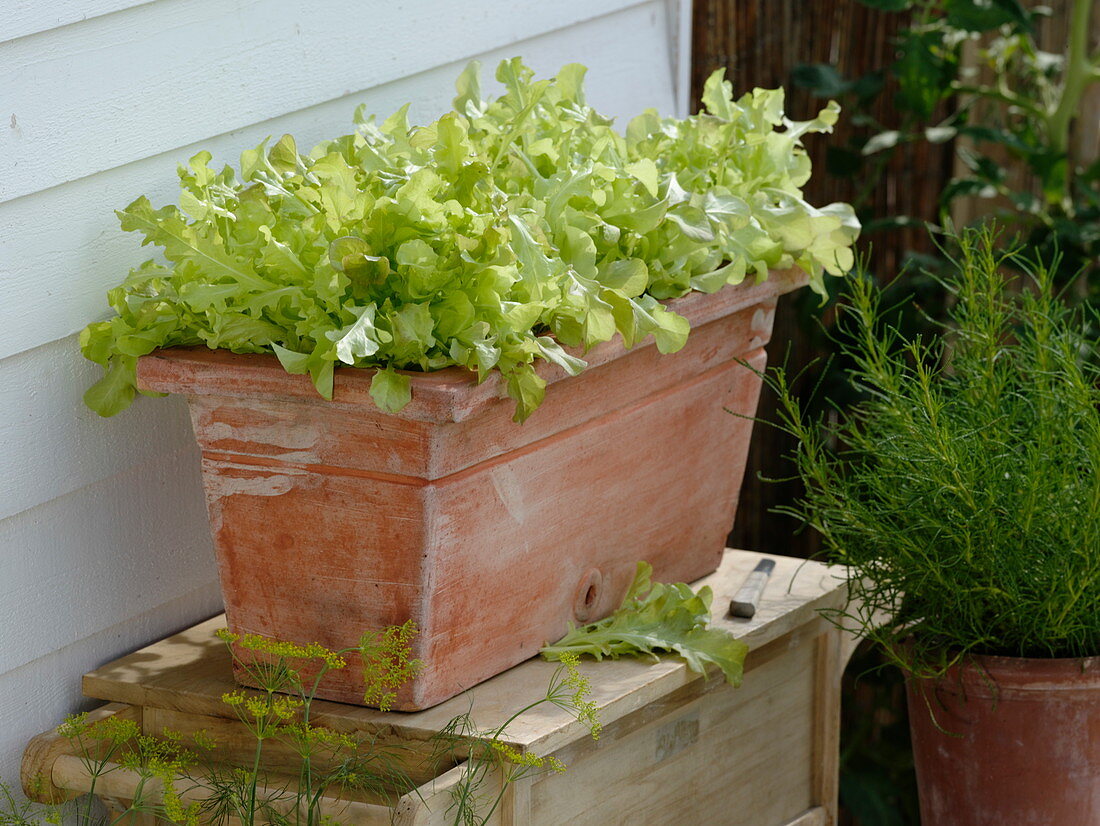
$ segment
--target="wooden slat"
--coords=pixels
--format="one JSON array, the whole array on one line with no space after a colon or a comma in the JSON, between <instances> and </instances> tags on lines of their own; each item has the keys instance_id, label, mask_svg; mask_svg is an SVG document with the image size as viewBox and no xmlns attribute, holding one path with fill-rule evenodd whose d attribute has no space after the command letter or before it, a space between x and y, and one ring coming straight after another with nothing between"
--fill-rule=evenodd
<instances>
[{"instance_id":1,"label":"wooden slat","mask_svg":"<svg viewBox=\"0 0 1100 826\"><path fill-rule=\"evenodd\" d=\"M826 810L822 807L814 807L799 816L784 826L832 826L836 822L829 819Z\"/></svg>"},{"instance_id":2,"label":"wooden slat","mask_svg":"<svg viewBox=\"0 0 1100 826\"><path fill-rule=\"evenodd\" d=\"M234 765L250 765L255 756L256 739L254 734L241 720L193 714L167 709L147 707L142 722L144 734L158 735L167 729L189 738L199 732L207 733L217 744L214 755L219 763ZM454 761L441 762L433 766L434 744L406 740L381 730L369 738L370 750L384 751L391 765L399 768L418 786L454 766ZM300 753L277 737L264 742L261 765L265 771L295 776L303 763ZM320 751L312 757L312 766L320 772L332 771L345 755L333 756Z\"/></svg>"},{"instance_id":3,"label":"wooden slat","mask_svg":"<svg viewBox=\"0 0 1100 826\"><path fill-rule=\"evenodd\" d=\"M392 826L451 826L455 821L454 814L451 810L454 790L462 783L468 767L465 763L460 765L404 796L394 808ZM500 788L501 778L498 770L494 768L487 772L481 791L488 797L492 790ZM499 808L485 826L504 826L504 816ZM486 805L476 807L484 818Z\"/></svg>"},{"instance_id":4,"label":"wooden slat","mask_svg":"<svg viewBox=\"0 0 1100 826\"><path fill-rule=\"evenodd\" d=\"M194 0L188 3L156 2L53 32L48 50L30 38L8 42L0 50L0 65L35 82L7 86L5 118L11 116L13 126L0 132L0 200L8 200L327 101L589 20L637 4L638 0L526 2L505 14L495 14L491 3L463 4L460 14L449 3L377 4L367 14L358 0L333 0L311 12L299 4L240 0ZM624 46L611 42L604 46L617 51Z\"/></svg>"},{"instance_id":5,"label":"wooden slat","mask_svg":"<svg viewBox=\"0 0 1100 826\"><path fill-rule=\"evenodd\" d=\"M211 125L209 134L177 134L178 115L168 119L173 142L143 148L149 157L0 205L0 269L5 283L5 300L0 303L0 359L75 333L89 322L106 316L105 292L122 281L128 269L151 256L151 249L139 247L139 238L121 231L113 213L144 192L157 205L178 200L177 165L202 148L212 151L215 165L237 162L241 150L255 145L266 136L291 132L302 146L351 130L354 107L363 101L370 111L386 114L412 100L411 119L422 122L447 109L454 94L453 82L464 63L459 61L355 93L322 103L319 98L299 111L237 129L227 122ZM669 112L675 105L667 57L667 30L660 4L651 2L481 54L487 81L496 62L519 52L541 73L552 73L562 64L576 59L591 67L586 81L592 105L622 120L649 106ZM121 140L138 140L131 125L120 131L114 118L99 127L98 135L122 135ZM432 31L449 29L446 25L432 23ZM350 53L359 55L363 47L358 43ZM6 57L0 46L0 68Z\"/></svg>"},{"instance_id":6,"label":"wooden slat","mask_svg":"<svg viewBox=\"0 0 1100 826\"><path fill-rule=\"evenodd\" d=\"M819 635L814 647L815 661L814 665L816 690L814 697L814 722L812 735L813 751L812 766L813 802L825 810L826 822L835 823L838 816L837 807L839 774L841 690L841 677L847 660L842 658L842 636L834 631Z\"/></svg>"},{"instance_id":7,"label":"wooden slat","mask_svg":"<svg viewBox=\"0 0 1100 826\"><path fill-rule=\"evenodd\" d=\"M48 31L62 26L69 25L150 2L155 0L50 0L46 2L39 0L9 0L0 6L0 43Z\"/></svg>"},{"instance_id":8,"label":"wooden slat","mask_svg":"<svg viewBox=\"0 0 1100 826\"><path fill-rule=\"evenodd\" d=\"M52 781L57 787L76 794L85 793L94 787L96 796L132 801L140 788L146 805L154 805L162 802L163 782L158 778L147 778L137 771L112 763L105 763L94 779L83 759L73 755L61 755L53 762ZM358 826L391 826L391 807L381 804L323 796L318 801L319 814L343 823L354 823ZM180 800L184 806L207 799L200 789L185 778L181 778L176 784ZM269 799L272 808L287 813L291 804L282 800L282 784L271 787L260 786L257 790L257 797ZM240 820L230 817L230 823L239 824Z\"/></svg>"},{"instance_id":9,"label":"wooden slat","mask_svg":"<svg viewBox=\"0 0 1100 826\"><path fill-rule=\"evenodd\" d=\"M203 499L192 454L170 454L0 522L0 628L4 628L0 657L0 674L203 588L207 605L217 607L216 576ZM39 472L62 473L59 467L47 469L39 465Z\"/></svg>"},{"instance_id":10,"label":"wooden slat","mask_svg":"<svg viewBox=\"0 0 1100 826\"><path fill-rule=\"evenodd\" d=\"M0 361L3 389L0 400L0 477L6 481L0 488L0 521L140 465L161 461L174 454L190 454L196 466L199 461L185 399L142 399L122 418L103 419L82 405L82 394L102 373L101 368L79 357L75 335ZM196 502L201 493L195 473L186 473L179 481L180 490L175 496L188 495Z\"/></svg>"},{"instance_id":11,"label":"wooden slat","mask_svg":"<svg viewBox=\"0 0 1100 826\"><path fill-rule=\"evenodd\" d=\"M812 738L815 684L813 645L784 646L784 654L751 671L740 689L719 688L689 702L665 706L661 714L648 706L641 711L650 718L644 725L620 730L628 718L610 724L596 744L582 738L557 753L566 766L566 773L541 776L532 788L532 826L555 826L562 823L585 826L619 823L669 824L682 822L748 826L783 824L812 805Z\"/></svg>"},{"instance_id":12,"label":"wooden slat","mask_svg":"<svg viewBox=\"0 0 1100 826\"><path fill-rule=\"evenodd\" d=\"M29 799L42 803L56 804L82 794L86 789L67 784L64 776L55 776L55 766L61 757L71 757L74 746L68 738L53 730L36 735L25 747L20 768L20 779L23 792ZM113 717L131 720L141 725L142 709L124 704L108 703L88 713L87 722L93 723Z\"/></svg>"},{"instance_id":13,"label":"wooden slat","mask_svg":"<svg viewBox=\"0 0 1100 826\"><path fill-rule=\"evenodd\" d=\"M95 698L224 717L233 713L219 701L222 694L233 687L227 652L212 634L225 620L216 618L85 675L84 693ZM384 714L374 710L325 702L314 704L316 721L343 730L386 728L405 738L426 740L452 718L473 708L475 725L484 730L500 725L525 700L543 695L556 666L536 659L512 669L443 704L418 713ZM760 609L752 620L717 618L714 624L744 640L754 652L808 622L815 621L818 609L838 606L843 598L842 582L822 565L778 557L776 569ZM601 709L605 726L682 688L721 687L718 677L706 683L678 660L667 658L656 664L632 659L582 663L582 673L594 678L595 699ZM517 746L546 754L575 739L584 728L563 710L544 708L536 715L520 718L509 728L506 739ZM727 602L760 555L741 551L728 553L719 571L696 584L711 584L717 607ZM754 667L754 653L749 653L748 668Z\"/></svg>"}]
</instances>

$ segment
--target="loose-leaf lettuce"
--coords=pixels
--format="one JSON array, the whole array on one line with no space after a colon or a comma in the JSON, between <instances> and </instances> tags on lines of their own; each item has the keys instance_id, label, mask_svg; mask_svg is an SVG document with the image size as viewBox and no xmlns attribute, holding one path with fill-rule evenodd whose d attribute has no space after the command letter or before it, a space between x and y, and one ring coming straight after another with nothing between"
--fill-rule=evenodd
<instances>
[{"instance_id":1,"label":"loose-leaf lettuce","mask_svg":"<svg viewBox=\"0 0 1100 826\"><path fill-rule=\"evenodd\" d=\"M599 660L605 657L648 656L656 659L659 653L674 653L681 656L691 670L705 675L708 664L716 665L731 685L740 686L743 674L743 664L749 647L723 631L708 628L712 592L706 585L696 593L685 583L664 584L651 582L652 567L647 563L639 562L635 577L621 606L608 618L579 627L574 627L559 641L542 649L543 658L556 661L565 651L591 655Z\"/></svg>"},{"instance_id":2,"label":"loose-leaf lettuce","mask_svg":"<svg viewBox=\"0 0 1100 826\"><path fill-rule=\"evenodd\" d=\"M503 61L495 72L504 92L484 99L476 62L460 74L453 110L427 126L410 126L406 106L379 124L359 108L355 131L302 151L290 135L242 152L239 168L212 169L210 153L200 152L179 168L180 206L155 207L143 196L118 213L123 227L162 251L160 260L146 262L107 295L115 316L89 325L80 338L84 355L107 369L84 400L101 415L114 415L133 400L136 358L158 347L202 345L245 353L275 353L289 372L308 374L321 394L330 398L336 365L377 368L371 395L383 410L399 411L410 398L408 373L461 365L483 379L500 372L521 421L541 403L546 383L534 367L548 361L573 374L584 368L583 351L618 334L628 347L652 335L662 353L683 347L688 322L657 302L695 290L711 292L775 268L799 266L809 273L814 290L824 293L823 274L841 275L852 266L851 245L860 229L849 206L836 203L818 210L801 198L811 165L799 141L804 133L830 131L839 110L832 103L814 120L794 124L783 116L783 90L755 90L737 100L719 72L706 84L705 112L680 120L648 111L631 121L623 135L584 101L582 65L566 65L554 79L537 80L519 58Z\"/></svg>"}]
</instances>

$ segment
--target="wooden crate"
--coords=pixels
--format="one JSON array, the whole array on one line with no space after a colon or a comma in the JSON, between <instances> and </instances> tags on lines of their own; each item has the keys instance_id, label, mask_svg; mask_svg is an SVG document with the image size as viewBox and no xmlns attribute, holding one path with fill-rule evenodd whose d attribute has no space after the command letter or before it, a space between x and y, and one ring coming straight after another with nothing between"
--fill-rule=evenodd
<instances>
[{"instance_id":1,"label":"wooden crate","mask_svg":"<svg viewBox=\"0 0 1100 826\"><path fill-rule=\"evenodd\" d=\"M718 616L761 555L728 550L718 571L695 584L709 584L715 592L715 624L750 645L743 687L735 690L714 676L705 680L671 657L657 663L632 660L581 663L582 672L590 680L604 730L598 742L563 710L545 707L513 722L502 739L518 750L556 756L568 766L565 774L543 773L512 784L490 822L510 826L714 824L729 826L817 826L834 823L836 811L840 676L855 640L823 619L818 612L843 604L845 582L821 564L780 557L760 608L751 621ZM237 743L243 755L247 737L220 696L235 687L227 652L213 634L225 621L219 616L85 675L84 693L110 702L98 714L121 713L139 721L145 732L210 730L231 754ZM390 713L318 700L314 706L314 722L342 730L368 733L426 754L430 738L456 716L470 710L478 730L492 730L520 708L544 694L555 665L532 659L435 708L415 713ZM422 785L391 808L364 800L326 800L326 810L340 821L361 824L445 824L452 791L465 768L461 765L416 778ZM49 732L33 739L24 756L24 784L41 800L86 791L89 778L65 740ZM99 790L106 798L131 798L135 778L119 770ZM273 749L268 767L277 772L282 755Z\"/></svg>"}]
</instances>

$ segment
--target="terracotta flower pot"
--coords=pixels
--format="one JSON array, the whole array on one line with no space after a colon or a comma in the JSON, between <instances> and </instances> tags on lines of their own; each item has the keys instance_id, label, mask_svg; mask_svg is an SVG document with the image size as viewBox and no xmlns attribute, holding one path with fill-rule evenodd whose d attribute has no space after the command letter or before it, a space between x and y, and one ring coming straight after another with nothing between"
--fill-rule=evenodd
<instances>
[{"instance_id":1,"label":"terracotta flower pot","mask_svg":"<svg viewBox=\"0 0 1100 826\"><path fill-rule=\"evenodd\" d=\"M940 680L907 680L910 721L918 782L922 823L938 826L1086 826L1100 822L1100 657L1081 659L1027 659L981 656L963 666L953 668Z\"/></svg>"},{"instance_id":2,"label":"terracotta flower pot","mask_svg":"<svg viewBox=\"0 0 1100 826\"><path fill-rule=\"evenodd\" d=\"M363 631L414 620L419 628L413 654L425 664L421 674L400 692L395 707L406 711L434 705L532 656L566 631L566 622L596 619L618 606L639 559L650 561L659 579L691 581L716 569L732 524L752 426L724 410L753 415L761 381L736 358L763 368L777 295L806 283L802 272L776 272L770 280L669 302L694 328L679 353L661 356L650 340L627 351L615 339L588 353L589 369L576 378L549 368L541 373L549 381L545 402L523 426L511 422L514 406L494 380L479 386L460 368L412 376L412 400L398 416L381 413L367 395L372 370L338 369L331 403L318 397L307 377L286 375L275 358L200 349L166 349L140 359L138 385L147 390L186 394L203 457L203 478L230 629L341 648L355 645ZM318 696L361 704L362 687L356 662L325 679Z\"/></svg>"}]
</instances>

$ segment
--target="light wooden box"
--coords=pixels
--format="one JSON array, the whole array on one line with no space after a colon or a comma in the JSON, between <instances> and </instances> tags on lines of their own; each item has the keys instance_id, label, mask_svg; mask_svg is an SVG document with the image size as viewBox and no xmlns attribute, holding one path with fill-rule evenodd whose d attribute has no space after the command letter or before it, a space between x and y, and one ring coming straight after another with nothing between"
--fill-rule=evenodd
<instances>
[{"instance_id":1,"label":"light wooden box","mask_svg":"<svg viewBox=\"0 0 1100 826\"><path fill-rule=\"evenodd\" d=\"M819 826L836 822L840 676L855 640L823 619L818 611L843 605L845 582L823 565L779 556L759 610L751 621L721 616L732 595L762 555L728 550L718 571L695 584L713 588L715 623L750 646L743 686L734 690L717 676L705 680L671 657L657 663L634 660L582 662L582 671L590 680L604 730L598 742L564 711L546 706L515 721L502 739L518 750L556 756L568 766L565 774L543 773L512 784L490 822L507 826L718 824L725 826ZM204 728L214 734L231 759L236 742L243 757L247 737L220 695L235 688L227 651L212 633L224 623L217 617L84 675L84 694L111 702L96 713L130 715L149 734L168 728L186 733ZM415 713L391 713L321 701L314 704L314 722L341 730L368 732L413 748L429 749L428 740L454 717L469 710L479 730L489 730L544 693L556 665L530 660L441 705ZM434 777L420 777L421 787L390 807L366 800L326 800L326 811L344 824L450 824L447 812L462 765ZM68 741L51 732L33 739L23 757L24 786L38 798L68 796L88 790L88 779L79 759L71 754ZM96 792L110 800L132 798L135 778L122 769L101 780Z\"/></svg>"}]
</instances>

